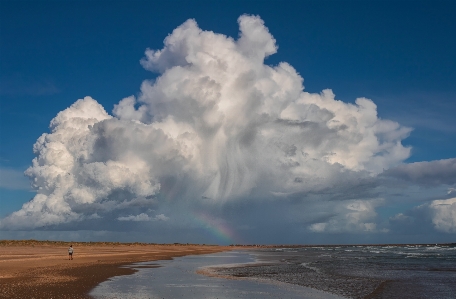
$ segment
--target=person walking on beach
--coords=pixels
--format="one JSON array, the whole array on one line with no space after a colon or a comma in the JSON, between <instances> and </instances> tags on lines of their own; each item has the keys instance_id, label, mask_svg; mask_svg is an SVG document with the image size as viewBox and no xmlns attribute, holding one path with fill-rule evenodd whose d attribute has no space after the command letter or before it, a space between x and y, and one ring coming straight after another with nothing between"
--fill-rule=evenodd
<instances>
[{"instance_id":1,"label":"person walking on beach","mask_svg":"<svg viewBox=\"0 0 456 299\"><path fill-rule=\"evenodd\" d=\"M73 248L71 244L68 250L69 256L69 260L73 260Z\"/></svg>"}]
</instances>

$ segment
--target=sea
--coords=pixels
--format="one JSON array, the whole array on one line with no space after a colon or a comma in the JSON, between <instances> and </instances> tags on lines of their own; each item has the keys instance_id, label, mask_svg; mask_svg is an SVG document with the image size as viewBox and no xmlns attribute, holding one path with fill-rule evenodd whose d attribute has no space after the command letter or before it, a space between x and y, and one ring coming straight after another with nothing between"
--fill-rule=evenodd
<instances>
[{"instance_id":1,"label":"sea","mask_svg":"<svg viewBox=\"0 0 456 299\"><path fill-rule=\"evenodd\" d=\"M213 299L246 298L284 298L333 299L352 298L367 299L390 298L456 298L456 244L426 245L336 246L313 246L282 248L264 248L252 250L235 250L221 253L180 257L172 260L133 264L129 266L138 270L134 275L114 277L96 287L90 294L95 299L117 298L166 298Z\"/></svg>"}]
</instances>

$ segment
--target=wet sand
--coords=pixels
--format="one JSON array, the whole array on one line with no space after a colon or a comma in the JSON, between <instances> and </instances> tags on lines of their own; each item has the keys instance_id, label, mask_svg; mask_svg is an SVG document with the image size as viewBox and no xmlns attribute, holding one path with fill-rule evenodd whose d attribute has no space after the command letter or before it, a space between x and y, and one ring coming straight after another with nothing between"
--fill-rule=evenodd
<instances>
[{"instance_id":1,"label":"wet sand","mask_svg":"<svg viewBox=\"0 0 456 299\"><path fill-rule=\"evenodd\" d=\"M454 299L456 292L456 249L455 244L426 245L410 245L390 245L362 246L358 245L332 246L320 246L296 248L279 248L249 251L250 255L255 256L256 260L263 263L220 266L216 265L205 269L211 275L244 279L263 279L307 287L338 295L345 298L364 299L396 298L431 299Z\"/></svg>"},{"instance_id":2,"label":"wet sand","mask_svg":"<svg viewBox=\"0 0 456 299\"><path fill-rule=\"evenodd\" d=\"M220 252L234 249L237 247L229 247L205 245L184 245L180 244L164 245L156 245L136 243L128 244L95 242L83 243L73 242L75 243L46 241L0 241L0 298L25 298L29 299L36 298L91 298L87 293L96 286L111 277L132 274L137 270L130 268L121 268L121 266L139 262L169 259L182 256ZM68 248L71 243L74 249L73 260L68 260Z\"/></svg>"},{"instance_id":3,"label":"wet sand","mask_svg":"<svg viewBox=\"0 0 456 299\"><path fill-rule=\"evenodd\" d=\"M158 261L136 264L128 266L140 270L133 275L116 277L102 283L89 293L96 299L132 298L139 299L162 298L207 299L231 299L235 298L242 299L275 299L279 298L296 299L345 299L345 297L314 289L294 284L280 282L275 280L254 278L220 277L207 272L214 267L227 267L251 265L258 264L251 250L233 250L233 251L194 256L179 257L171 261Z\"/></svg>"}]
</instances>

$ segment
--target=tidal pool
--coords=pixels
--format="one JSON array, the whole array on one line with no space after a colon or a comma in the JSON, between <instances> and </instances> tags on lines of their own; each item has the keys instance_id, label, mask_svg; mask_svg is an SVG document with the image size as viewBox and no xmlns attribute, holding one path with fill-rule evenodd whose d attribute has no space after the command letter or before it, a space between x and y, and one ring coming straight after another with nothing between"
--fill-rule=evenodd
<instances>
[{"instance_id":1,"label":"tidal pool","mask_svg":"<svg viewBox=\"0 0 456 299\"><path fill-rule=\"evenodd\" d=\"M186 256L164 261L157 261L133 264L129 266L138 270L135 274L116 277L102 283L92 290L90 295L97 299L138 299L175 298L198 299L229 299L233 298L260 299L277 298L298 299L343 299L343 297L306 287L278 282L268 282L256 279L227 279L216 277L210 277L195 273L197 270L212 266L244 264L257 262L254 256L247 251L232 251L205 255Z\"/></svg>"}]
</instances>

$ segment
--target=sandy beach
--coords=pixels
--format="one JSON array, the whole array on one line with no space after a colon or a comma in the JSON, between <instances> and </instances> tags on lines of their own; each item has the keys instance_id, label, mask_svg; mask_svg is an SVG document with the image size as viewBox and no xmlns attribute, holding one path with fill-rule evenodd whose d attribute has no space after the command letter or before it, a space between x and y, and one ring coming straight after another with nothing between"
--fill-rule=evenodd
<instances>
[{"instance_id":1,"label":"sandy beach","mask_svg":"<svg viewBox=\"0 0 456 299\"><path fill-rule=\"evenodd\" d=\"M234 249L236 247L229 247L206 245L185 245L181 244L163 245L156 245L137 243L130 244L95 242L82 243L76 242L32 241L0 241L0 298L91 298L86 294L101 282L115 276L132 274L135 270L128 268L121 268L120 266L143 261L163 260L186 255L213 253ZM68 260L68 247L72 244L74 249L73 260Z\"/></svg>"}]
</instances>

